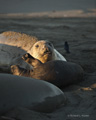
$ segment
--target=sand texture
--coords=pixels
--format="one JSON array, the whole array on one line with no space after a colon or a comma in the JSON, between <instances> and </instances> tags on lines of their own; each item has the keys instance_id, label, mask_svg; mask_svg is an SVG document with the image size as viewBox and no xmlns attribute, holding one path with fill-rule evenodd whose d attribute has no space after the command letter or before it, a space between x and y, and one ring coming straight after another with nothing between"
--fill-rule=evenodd
<instances>
[{"instance_id":1,"label":"sand texture","mask_svg":"<svg viewBox=\"0 0 96 120\"><path fill-rule=\"evenodd\" d=\"M67 100L66 105L62 106L58 109L51 113L41 113L30 110L26 108L17 108L3 115L2 120L95 120L96 118L96 18L90 18L92 17L88 18L43 18L13 19L9 18L4 19L4 18L0 19L0 32L7 31L13 31L22 32L30 35L35 36L40 40L48 40L52 42L57 50L63 55L64 55L67 60L67 61L74 62L82 66L82 67L86 73L85 78L85 80L75 85L71 85L64 88L61 90L65 93ZM69 45L70 55L69 53L68 55L64 49L64 42L67 41ZM4 116L8 116L5 119Z\"/></svg>"}]
</instances>

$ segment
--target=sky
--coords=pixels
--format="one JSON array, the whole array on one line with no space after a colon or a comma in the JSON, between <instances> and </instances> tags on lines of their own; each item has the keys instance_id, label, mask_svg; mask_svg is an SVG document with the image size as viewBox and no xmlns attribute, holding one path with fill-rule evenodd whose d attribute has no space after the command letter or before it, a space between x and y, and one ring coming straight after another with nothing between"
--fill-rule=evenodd
<instances>
[{"instance_id":1,"label":"sky","mask_svg":"<svg viewBox=\"0 0 96 120\"><path fill-rule=\"evenodd\" d=\"M96 8L96 0L0 0L0 13L24 13L39 12L50 11L57 10L55 11L71 10L81 10L92 9Z\"/></svg>"}]
</instances>

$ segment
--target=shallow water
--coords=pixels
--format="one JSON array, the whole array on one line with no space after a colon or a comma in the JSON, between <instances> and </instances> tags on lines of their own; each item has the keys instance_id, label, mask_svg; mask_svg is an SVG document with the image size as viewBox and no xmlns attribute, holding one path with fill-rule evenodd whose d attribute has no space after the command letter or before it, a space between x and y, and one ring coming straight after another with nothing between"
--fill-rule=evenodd
<instances>
[{"instance_id":1,"label":"shallow water","mask_svg":"<svg viewBox=\"0 0 96 120\"><path fill-rule=\"evenodd\" d=\"M83 66L84 69L88 72L94 72L96 69L96 30L96 18L26 18L22 19L14 18L15 19L9 18L0 18L0 33L4 31L13 31L20 32L35 36L39 38L41 40L48 40L52 42L57 50L61 53L66 57L68 61L76 62ZM70 50L71 53L69 54L68 55L64 49L64 42L67 41L68 41Z\"/></svg>"}]
</instances>

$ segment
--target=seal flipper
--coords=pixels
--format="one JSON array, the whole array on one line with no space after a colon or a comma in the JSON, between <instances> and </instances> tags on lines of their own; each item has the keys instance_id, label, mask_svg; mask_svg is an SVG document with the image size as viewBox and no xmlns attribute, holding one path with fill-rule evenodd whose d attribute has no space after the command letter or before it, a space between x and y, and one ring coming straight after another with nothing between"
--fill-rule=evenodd
<instances>
[{"instance_id":1,"label":"seal flipper","mask_svg":"<svg viewBox=\"0 0 96 120\"><path fill-rule=\"evenodd\" d=\"M35 68L39 65L43 64L40 60L36 59L28 53L27 53L23 55L22 58L24 61L31 65Z\"/></svg>"},{"instance_id":2,"label":"seal flipper","mask_svg":"<svg viewBox=\"0 0 96 120\"><path fill-rule=\"evenodd\" d=\"M11 68L11 72L13 75L17 75L22 76L22 74L26 72L26 69L22 68L18 65L12 65ZM27 71L28 71L28 70L27 69Z\"/></svg>"},{"instance_id":3,"label":"seal flipper","mask_svg":"<svg viewBox=\"0 0 96 120\"><path fill-rule=\"evenodd\" d=\"M13 75L17 75L21 76L30 77L30 71L32 75L33 70L27 70L17 65L12 65L11 68L11 72Z\"/></svg>"}]
</instances>

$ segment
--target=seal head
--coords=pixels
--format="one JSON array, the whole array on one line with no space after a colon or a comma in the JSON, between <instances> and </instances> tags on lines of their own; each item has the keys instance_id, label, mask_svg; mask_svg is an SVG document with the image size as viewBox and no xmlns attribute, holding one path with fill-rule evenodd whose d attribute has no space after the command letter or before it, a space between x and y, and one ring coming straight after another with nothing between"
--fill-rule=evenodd
<instances>
[{"instance_id":1,"label":"seal head","mask_svg":"<svg viewBox=\"0 0 96 120\"><path fill-rule=\"evenodd\" d=\"M51 42L47 41L42 41L44 40L40 41L39 41L34 44L29 53L35 58L39 60L43 63L44 63L53 59L54 55L54 48Z\"/></svg>"}]
</instances>

